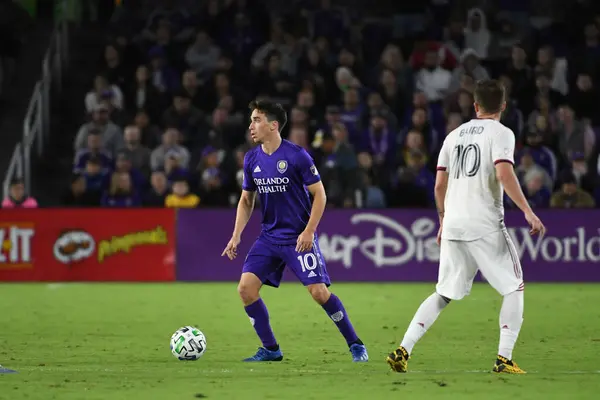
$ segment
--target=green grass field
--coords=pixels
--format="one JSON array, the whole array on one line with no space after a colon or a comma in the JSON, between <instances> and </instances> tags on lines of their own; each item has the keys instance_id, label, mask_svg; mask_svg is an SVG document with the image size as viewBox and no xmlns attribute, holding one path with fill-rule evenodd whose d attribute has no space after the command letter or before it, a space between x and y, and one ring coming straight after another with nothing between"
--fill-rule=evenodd
<instances>
[{"instance_id":1,"label":"green grass field","mask_svg":"<svg viewBox=\"0 0 600 400\"><path fill-rule=\"evenodd\" d=\"M263 294L271 313L273 327L285 354L284 362L264 365L240 363L240 359L253 353L259 344L237 296L235 284L190 284L132 285L121 284L23 285L0 285L0 364L18 370L18 374L0 375L0 399L118 400L123 399L376 399L392 398L427 399L600 399L600 309L600 285L527 285L524 324L514 357L529 374L522 376L493 375L489 372L497 352L498 318L501 299L488 285L477 285L468 299L451 304L415 349L407 374L392 373L384 362L385 355L396 346L418 305L435 287L428 284L339 284L331 287L343 300L358 332L369 348L371 360L368 364L353 364L344 341L320 307L312 302L304 288L295 284L288 284L277 290L265 289ZM171 355L168 340L174 331L183 325L195 325L207 335L208 349L204 357L197 362L180 362Z\"/></svg>"}]
</instances>

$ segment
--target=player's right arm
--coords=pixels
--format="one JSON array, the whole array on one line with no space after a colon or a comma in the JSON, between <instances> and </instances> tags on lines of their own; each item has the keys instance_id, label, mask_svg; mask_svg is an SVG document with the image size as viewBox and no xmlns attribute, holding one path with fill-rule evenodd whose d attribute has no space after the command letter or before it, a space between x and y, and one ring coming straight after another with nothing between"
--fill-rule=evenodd
<instances>
[{"instance_id":1,"label":"player's right arm","mask_svg":"<svg viewBox=\"0 0 600 400\"><path fill-rule=\"evenodd\" d=\"M233 234L229 242L223 252L222 256L227 255L230 260L234 259L237 255L237 248L241 240L241 235L249 220L253 211L256 197L256 186L253 180L250 172L249 155L251 153L247 153L244 160L243 172L244 174L243 178L242 191L237 208L236 217Z\"/></svg>"},{"instance_id":2,"label":"player's right arm","mask_svg":"<svg viewBox=\"0 0 600 400\"><path fill-rule=\"evenodd\" d=\"M532 234L539 233L543 235L545 231L545 227L532 210L521 188L521 186L514 171L514 161L515 139L514 134L511 130L507 129L496 134L492 148L492 154L494 162L497 179L503 186L506 193L525 215L526 220L530 225Z\"/></svg>"},{"instance_id":3,"label":"player's right arm","mask_svg":"<svg viewBox=\"0 0 600 400\"><path fill-rule=\"evenodd\" d=\"M439 218L440 227L439 227L436 241L438 245L440 245L443 228L443 221L445 213L445 201L448 185L448 166L450 161L449 142L448 137L444 140L438 159L435 185L434 190L434 196Z\"/></svg>"},{"instance_id":4,"label":"player's right arm","mask_svg":"<svg viewBox=\"0 0 600 400\"><path fill-rule=\"evenodd\" d=\"M435 201L438 212L440 222L440 226L442 225L445 212L445 200L448 184L448 169L450 161L450 153L449 148L450 146L448 136L444 141L438 157L436 177L436 180L434 188L434 193Z\"/></svg>"},{"instance_id":5,"label":"player's right arm","mask_svg":"<svg viewBox=\"0 0 600 400\"><path fill-rule=\"evenodd\" d=\"M256 196L256 192L254 191L243 190L238 204L235 223L234 230L232 237L236 237L241 238L241 235L247 224L251 216L254 207Z\"/></svg>"}]
</instances>

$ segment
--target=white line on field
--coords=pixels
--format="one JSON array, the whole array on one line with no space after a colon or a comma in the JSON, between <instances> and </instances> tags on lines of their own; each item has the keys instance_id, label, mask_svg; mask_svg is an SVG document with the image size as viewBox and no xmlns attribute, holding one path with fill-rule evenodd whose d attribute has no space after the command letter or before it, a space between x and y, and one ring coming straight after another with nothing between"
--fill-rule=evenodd
<instances>
[{"instance_id":1,"label":"white line on field","mask_svg":"<svg viewBox=\"0 0 600 400\"><path fill-rule=\"evenodd\" d=\"M492 374L491 368L490 370L430 370L409 370L407 374ZM528 374L561 375L594 374L600 374L600 370L591 370L587 371L583 370L577 370L573 371L550 372L532 371L527 371ZM343 373L348 372L355 373L355 371L349 370L330 371L326 370L294 370L286 369L286 372L298 373L315 374ZM256 371L252 369L248 370L230 370L227 369L223 370L201 370L198 372L205 374L221 373L226 374L230 373L251 372L265 372L265 370ZM379 374L379 371L369 370L371 371L360 371L362 372L375 373Z\"/></svg>"},{"instance_id":2,"label":"white line on field","mask_svg":"<svg viewBox=\"0 0 600 400\"><path fill-rule=\"evenodd\" d=\"M468 374L487 373L492 374L492 370L470 370L462 371L440 370L436 370L430 371L424 370L422 371L410 371L407 373L430 374ZM566 375L575 374L573 375L582 374L600 374L600 370L580 371L577 370L571 371L549 372L533 371L526 370L527 374L532 374L555 375Z\"/></svg>"},{"instance_id":3,"label":"white line on field","mask_svg":"<svg viewBox=\"0 0 600 400\"><path fill-rule=\"evenodd\" d=\"M137 370L141 371L146 369L137 369L133 368L121 369L115 369L109 368L105 369L91 368L73 368L36 367L26 367L18 369L22 371L57 372L133 372ZM407 374L433 374L492 374L491 370L410 370ZM202 369L201 367L196 371L200 374L208 375L215 374L234 374L250 372L272 372L271 370L263 369L259 370L251 369ZM341 370L323 370L301 369L291 369L284 366L280 369L288 373L303 374L324 374L347 373L356 373L356 371L347 369ZM527 371L527 374L552 375L591 375L600 374L600 370L574 370L572 371L549 372L535 371ZM361 373L374 374L383 374L387 372L392 373L384 368L380 371L370 370L362 370ZM399 377L404 374L398 374Z\"/></svg>"}]
</instances>

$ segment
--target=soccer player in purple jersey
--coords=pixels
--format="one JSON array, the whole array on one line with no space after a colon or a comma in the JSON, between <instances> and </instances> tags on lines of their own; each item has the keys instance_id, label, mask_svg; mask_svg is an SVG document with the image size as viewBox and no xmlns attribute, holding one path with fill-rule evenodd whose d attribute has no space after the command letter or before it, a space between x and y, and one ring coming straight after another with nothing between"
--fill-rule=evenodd
<instances>
[{"instance_id":1,"label":"soccer player in purple jersey","mask_svg":"<svg viewBox=\"0 0 600 400\"><path fill-rule=\"evenodd\" d=\"M262 344L255 355L243 361L282 361L283 354L270 326L268 311L259 293L263 285L279 287L285 266L291 269L308 290L315 301L320 304L334 322L345 339L355 362L368 362L367 349L354 330L343 304L337 296L329 291L330 279L316 238L316 230L326 205L326 194L318 172L310 155L302 148L282 138L280 133L287 121L286 112L280 104L262 100L251 102L249 107L252 111L250 125L251 139L260 144L245 154L243 189L237 210L235 225L232 237L222 254L232 260L236 257L242 233L251 215L257 193L262 211L262 226L261 233L250 250L244 262L238 290L248 316ZM309 193L313 196L312 204Z\"/></svg>"}]
</instances>

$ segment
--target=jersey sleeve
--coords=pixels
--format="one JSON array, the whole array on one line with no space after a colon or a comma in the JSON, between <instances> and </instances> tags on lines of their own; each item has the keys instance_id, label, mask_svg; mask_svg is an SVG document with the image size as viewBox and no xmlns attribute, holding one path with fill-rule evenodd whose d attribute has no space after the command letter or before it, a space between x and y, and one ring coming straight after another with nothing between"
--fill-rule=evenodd
<instances>
[{"instance_id":1,"label":"jersey sleeve","mask_svg":"<svg viewBox=\"0 0 600 400\"><path fill-rule=\"evenodd\" d=\"M448 171L448 169L450 161L450 156L448 148L449 148L449 141L447 138L444 141L438 157L437 167L436 170L439 171Z\"/></svg>"},{"instance_id":2,"label":"jersey sleeve","mask_svg":"<svg viewBox=\"0 0 600 400\"><path fill-rule=\"evenodd\" d=\"M256 186L252 178L251 171L252 166L251 161L250 152L247 152L244 158L243 173L243 178L242 189L246 191L256 191Z\"/></svg>"},{"instance_id":3,"label":"jersey sleeve","mask_svg":"<svg viewBox=\"0 0 600 400\"><path fill-rule=\"evenodd\" d=\"M499 163L506 162L514 165L515 140L515 136L511 129L503 129L502 131L497 133L493 138L492 147L492 156L494 164L495 165Z\"/></svg>"},{"instance_id":4,"label":"jersey sleeve","mask_svg":"<svg viewBox=\"0 0 600 400\"><path fill-rule=\"evenodd\" d=\"M298 152L296 156L295 163L296 167L300 174L304 185L309 186L318 182L321 180L320 175L317 169L311 156L303 149Z\"/></svg>"}]
</instances>

